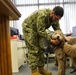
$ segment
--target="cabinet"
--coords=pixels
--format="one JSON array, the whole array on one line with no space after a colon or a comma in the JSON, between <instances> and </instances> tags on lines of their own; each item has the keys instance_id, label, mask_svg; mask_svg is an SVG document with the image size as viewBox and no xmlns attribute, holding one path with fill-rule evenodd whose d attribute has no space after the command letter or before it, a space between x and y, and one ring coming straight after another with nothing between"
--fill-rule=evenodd
<instances>
[{"instance_id":1,"label":"cabinet","mask_svg":"<svg viewBox=\"0 0 76 75\"><path fill-rule=\"evenodd\" d=\"M26 58L25 57L25 52L26 48L25 50L26 47L25 42L22 40L11 40L11 51L12 65L12 72L19 72L19 68L23 65Z\"/></svg>"}]
</instances>

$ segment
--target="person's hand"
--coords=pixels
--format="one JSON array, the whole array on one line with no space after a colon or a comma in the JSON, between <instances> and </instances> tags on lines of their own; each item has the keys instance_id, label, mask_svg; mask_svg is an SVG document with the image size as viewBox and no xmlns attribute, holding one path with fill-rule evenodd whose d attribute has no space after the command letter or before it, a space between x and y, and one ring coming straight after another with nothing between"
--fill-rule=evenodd
<instances>
[{"instance_id":1,"label":"person's hand","mask_svg":"<svg viewBox=\"0 0 76 75\"><path fill-rule=\"evenodd\" d=\"M51 43L55 45L58 45L60 42L59 41L54 39L53 41L51 38L50 43Z\"/></svg>"},{"instance_id":2,"label":"person's hand","mask_svg":"<svg viewBox=\"0 0 76 75\"><path fill-rule=\"evenodd\" d=\"M65 37L65 39L68 43L69 41L70 43L71 37Z\"/></svg>"}]
</instances>

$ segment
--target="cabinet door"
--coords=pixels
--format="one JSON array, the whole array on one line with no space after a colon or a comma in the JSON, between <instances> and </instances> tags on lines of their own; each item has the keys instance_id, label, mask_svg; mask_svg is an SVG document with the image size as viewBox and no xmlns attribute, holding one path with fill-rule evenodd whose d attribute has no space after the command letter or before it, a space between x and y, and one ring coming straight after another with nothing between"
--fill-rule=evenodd
<instances>
[{"instance_id":1,"label":"cabinet door","mask_svg":"<svg viewBox=\"0 0 76 75\"><path fill-rule=\"evenodd\" d=\"M24 63L24 53L23 48L18 48L18 67L22 66Z\"/></svg>"},{"instance_id":2,"label":"cabinet door","mask_svg":"<svg viewBox=\"0 0 76 75\"><path fill-rule=\"evenodd\" d=\"M12 59L11 57L12 61L12 72L19 72L18 65L18 57L17 53L18 55L17 48L17 41L13 40L11 40L11 55Z\"/></svg>"}]
</instances>

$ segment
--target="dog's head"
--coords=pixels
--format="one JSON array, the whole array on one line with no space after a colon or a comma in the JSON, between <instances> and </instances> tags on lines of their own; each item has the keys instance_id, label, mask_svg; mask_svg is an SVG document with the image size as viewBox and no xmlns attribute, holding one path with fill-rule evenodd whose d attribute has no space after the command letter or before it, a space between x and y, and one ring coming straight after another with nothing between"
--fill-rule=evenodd
<instances>
[{"instance_id":1,"label":"dog's head","mask_svg":"<svg viewBox=\"0 0 76 75\"><path fill-rule=\"evenodd\" d=\"M56 32L55 30L51 36L51 39L55 40L56 42L57 40L57 45L62 45L63 44L65 40L64 35L61 30L56 30Z\"/></svg>"}]
</instances>

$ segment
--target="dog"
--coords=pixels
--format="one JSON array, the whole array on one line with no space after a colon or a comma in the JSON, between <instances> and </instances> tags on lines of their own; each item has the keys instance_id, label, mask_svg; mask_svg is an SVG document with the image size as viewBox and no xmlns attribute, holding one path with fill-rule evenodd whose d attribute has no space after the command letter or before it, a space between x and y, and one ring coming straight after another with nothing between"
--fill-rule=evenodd
<instances>
[{"instance_id":1,"label":"dog","mask_svg":"<svg viewBox=\"0 0 76 75\"><path fill-rule=\"evenodd\" d=\"M56 42L55 46L54 44L50 44L52 45L53 48L54 46L54 52L57 59L58 65L58 71L57 75L65 75L66 65L66 55L64 51L63 50L63 46L65 42L65 38L62 32L63 31L57 30L53 32L51 36L51 39L56 41Z\"/></svg>"},{"instance_id":2,"label":"dog","mask_svg":"<svg viewBox=\"0 0 76 75\"><path fill-rule=\"evenodd\" d=\"M53 32L51 36L51 39L55 40L57 42L54 46L54 44L50 44L55 48L55 53L57 58L58 64L58 74L56 75L65 75L66 67L66 55L74 58L76 57L76 44L74 43L75 44L71 44L73 40L75 40L76 38L75 39L73 38L74 39L71 38L72 39L68 42L66 41L65 36L61 30L57 30ZM76 41L74 41L74 42L75 42Z\"/></svg>"},{"instance_id":3,"label":"dog","mask_svg":"<svg viewBox=\"0 0 76 75\"><path fill-rule=\"evenodd\" d=\"M55 46L54 44L52 45L58 48L62 47L64 52L66 52L64 53L71 57L76 57L76 38L74 37L67 37L70 38L70 41L67 42L65 38L65 36L62 32L61 30L57 30L53 32L51 36L51 40L52 39L57 41L57 44Z\"/></svg>"}]
</instances>

